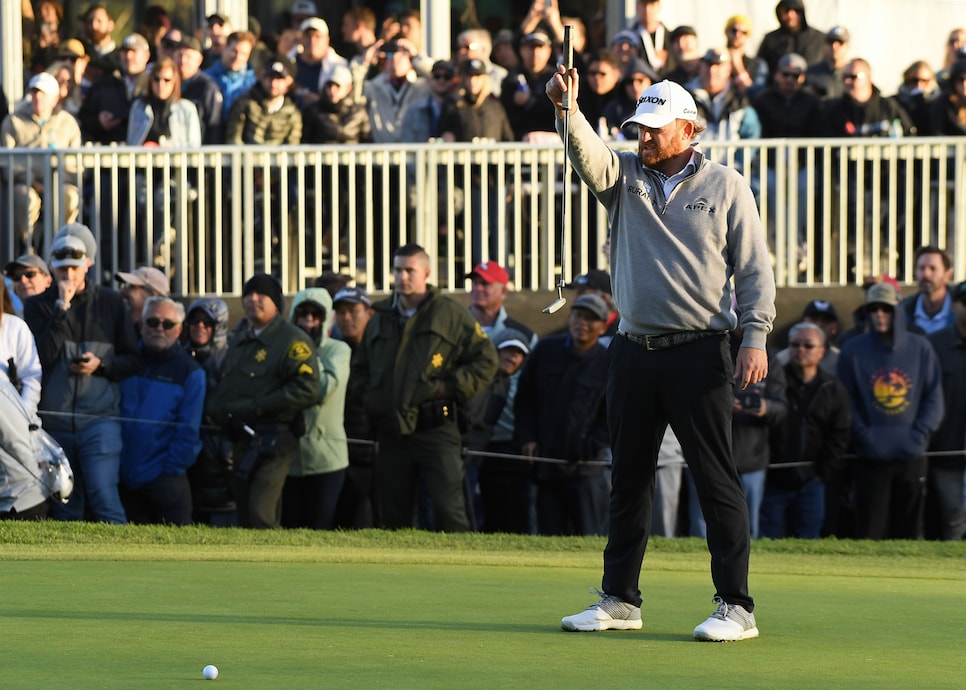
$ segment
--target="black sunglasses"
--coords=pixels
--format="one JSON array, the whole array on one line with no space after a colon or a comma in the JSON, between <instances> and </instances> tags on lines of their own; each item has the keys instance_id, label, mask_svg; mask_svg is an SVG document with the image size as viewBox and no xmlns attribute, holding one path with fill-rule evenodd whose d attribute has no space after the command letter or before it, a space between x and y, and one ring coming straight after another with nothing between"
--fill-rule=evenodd
<instances>
[{"instance_id":1,"label":"black sunglasses","mask_svg":"<svg viewBox=\"0 0 966 690\"><path fill-rule=\"evenodd\" d=\"M162 321L162 320L156 317L151 317L145 320L145 325L151 329L155 329L161 326L165 331L169 331L179 325L179 322L166 319Z\"/></svg>"},{"instance_id":2,"label":"black sunglasses","mask_svg":"<svg viewBox=\"0 0 966 690\"><path fill-rule=\"evenodd\" d=\"M215 321L211 319L206 317L197 316L191 318L188 323L191 326L203 325L210 329L214 328L215 324Z\"/></svg>"},{"instance_id":3,"label":"black sunglasses","mask_svg":"<svg viewBox=\"0 0 966 690\"><path fill-rule=\"evenodd\" d=\"M82 259L86 257L85 252L73 249L60 249L52 252L53 258L59 260L71 259L76 260Z\"/></svg>"},{"instance_id":4,"label":"black sunglasses","mask_svg":"<svg viewBox=\"0 0 966 690\"><path fill-rule=\"evenodd\" d=\"M29 280L33 280L37 276L39 272L38 270L26 270L16 275L14 279L15 281L19 281L25 278Z\"/></svg>"},{"instance_id":5,"label":"black sunglasses","mask_svg":"<svg viewBox=\"0 0 966 690\"><path fill-rule=\"evenodd\" d=\"M296 308L295 313L295 318L297 319L304 318L308 316L318 320L324 320L326 314L317 309Z\"/></svg>"}]
</instances>

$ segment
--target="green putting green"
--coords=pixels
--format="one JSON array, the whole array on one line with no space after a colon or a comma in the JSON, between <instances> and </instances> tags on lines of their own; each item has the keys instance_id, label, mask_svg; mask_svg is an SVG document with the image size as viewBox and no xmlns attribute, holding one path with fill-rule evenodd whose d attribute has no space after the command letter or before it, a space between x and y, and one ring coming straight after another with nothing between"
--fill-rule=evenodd
<instances>
[{"instance_id":1,"label":"green putting green","mask_svg":"<svg viewBox=\"0 0 966 690\"><path fill-rule=\"evenodd\" d=\"M644 630L637 632L564 633L558 619L595 601L586 588L599 585L601 540L366 531L353 533L271 532L48 524L0 526L3 592L0 617L9 633L2 673L3 688L195 688L207 663L218 666L220 686L258 688L827 687L962 687L966 673L962 642L966 634L966 544L761 541L754 545L751 580L761 638L725 644L692 642L691 629L713 611L707 552L698 540L653 540L642 577Z\"/></svg>"}]
</instances>

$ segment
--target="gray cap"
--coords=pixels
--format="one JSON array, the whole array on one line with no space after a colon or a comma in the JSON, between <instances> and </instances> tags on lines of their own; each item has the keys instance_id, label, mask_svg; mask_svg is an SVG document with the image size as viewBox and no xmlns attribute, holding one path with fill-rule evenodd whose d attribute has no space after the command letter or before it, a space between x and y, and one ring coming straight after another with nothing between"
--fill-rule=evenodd
<instances>
[{"instance_id":1,"label":"gray cap","mask_svg":"<svg viewBox=\"0 0 966 690\"><path fill-rule=\"evenodd\" d=\"M606 321L609 316L610 311L604 299L598 295L591 293L585 293L576 298L573 304L573 308L582 308L587 310L593 314L601 321Z\"/></svg>"},{"instance_id":2,"label":"gray cap","mask_svg":"<svg viewBox=\"0 0 966 690\"><path fill-rule=\"evenodd\" d=\"M533 45L552 46L553 44L549 36L544 31L535 31L525 35L521 41L521 45Z\"/></svg>"},{"instance_id":3,"label":"gray cap","mask_svg":"<svg viewBox=\"0 0 966 690\"><path fill-rule=\"evenodd\" d=\"M341 302L350 303L357 303L365 305L367 307L371 307L371 299L366 290L360 287L345 287L337 292L333 298L333 307Z\"/></svg>"},{"instance_id":4,"label":"gray cap","mask_svg":"<svg viewBox=\"0 0 966 690\"><path fill-rule=\"evenodd\" d=\"M115 274L115 278L120 282L130 285L138 286L151 289L155 294L166 296L170 294L170 284L168 279L162 271L152 266L142 266L131 272L119 272Z\"/></svg>"},{"instance_id":5,"label":"gray cap","mask_svg":"<svg viewBox=\"0 0 966 690\"><path fill-rule=\"evenodd\" d=\"M56 238L52 246L50 253L51 260L49 265L53 268L72 267L81 267L86 265L89 259L84 242L75 236L64 235Z\"/></svg>"},{"instance_id":6,"label":"gray cap","mask_svg":"<svg viewBox=\"0 0 966 690\"><path fill-rule=\"evenodd\" d=\"M825 37L827 42L837 42L848 43L850 39L850 33L844 26L835 26L827 32Z\"/></svg>"},{"instance_id":7,"label":"gray cap","mask_svg":"<svg viewBox=\"0 0 966 690\"><path fill-rule=\"evenodd\" d=\"M87 257L94 261L97 251L97 244L93 234L87 226L76 222L63 225L55 236L55 240L64 236L71 236L79 238L85 245Z\"/></svg>"},{"instance_id":8,"label":"gray cap","mask_svg":"<svg viewBox=\"0 0 966 690\"><path fill-rule=\"evenodd\" d=\"M781 57L777 65L779 71L785 71L796 72L800 74L806 72L808 65L804 57L796 53L790 53Z\"/></svg>"},{"instance_id":9,"label":"gray cap","mask_svg":"<svg viewBox=\"0 0 966 690\"><path fill-rule=\"evenodd\" d=\"M12 279L17 268L34 268L39 270L44 274L50 276L50 271L45 261L40 256L33 254L25 254L12 261L8 262L4 268L4 274Z\"/></svg>"},{"instance_id":10,"label":"gray cap","mask_svg":"<svg viewBox=\"0 0 966 690\"><path fill-rule=\"evenodd\" d=\"M494 346L498 351L508 347L514 347L518 349L526 355L530 353L529 340L525 334L519 330L514 328L504 328L495 335L492 340Z\"/></svg>"},{"instance_id":11,"label":"gray cap","mask_svg":"<svg viewBox=\"0 0 966 690\"><path fill-rule=\"evenodd\" d=\"M865 304L867 305L875 303L888 305L894 307L899 304L898 294L894 285L887 282L879 282L870 286L866 293L866 297Z\"/></svg>"}]
</instances>

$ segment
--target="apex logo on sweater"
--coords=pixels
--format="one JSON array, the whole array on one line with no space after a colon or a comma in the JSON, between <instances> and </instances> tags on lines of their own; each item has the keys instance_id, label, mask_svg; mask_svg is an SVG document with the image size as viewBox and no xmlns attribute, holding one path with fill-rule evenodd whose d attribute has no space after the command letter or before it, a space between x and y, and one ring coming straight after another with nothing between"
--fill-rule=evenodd
<instances>
[{"instance_id":1,"label":"apex logo on sweater","mask_svg":"<svg viewBox=\"0 0 966 690\"><path fill-rule=\"evenodd\" d=\"M910 397L913 386L908 373L898 368L882 368L871 374L871 380L874 402L873 406L877 411L887 415L898 415L905 411L910 405Z\"/></svg>"},{"instance_id":2,"label":"apex logo on sweater","mask_svg":"<svg viewBox=\"0 0 966 690\"><path fill-rule=\"evenodd\" d=\"M715 209L705 197L699 197L692 202L683 205L685 209L690 210L704 212L711 214L715 213Z\"/></svg>"}]
</instances>

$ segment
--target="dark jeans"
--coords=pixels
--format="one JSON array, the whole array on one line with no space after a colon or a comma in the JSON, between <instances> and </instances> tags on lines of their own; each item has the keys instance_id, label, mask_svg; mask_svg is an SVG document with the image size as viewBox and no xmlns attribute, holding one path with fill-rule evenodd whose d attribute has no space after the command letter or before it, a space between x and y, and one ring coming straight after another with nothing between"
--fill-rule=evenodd
<instances>
[{"instance_id":1,"label":"dark jeans","mask_svg":"<svg viewBox=\"0 0 966 690\"><path fill-rule=\"evenodd\" d=\"M522 460L503 458L486 458L481 461L479 468L479 482L483 516L482 531L490 533L516 533L525 534L530 532L531 494L531 463ZM492 452L515 453L518 449L512 442L489 444L485 450Z\"/></svg>"},{"instance_id":2,"label":"dark jeans","mask_svg":"<svg viewBox=\"0 0 966 690\"><path fill-rule=\"evenodd\" d=\"M587 477L581 476L564 477L552 479L541 479L537 481L537 519L538 533L542 535L603 535L606 530L606 509L610 487L608 472L600 475Z\"/></svg>"},{"instance_id":3,"label":"dark jeans","mask_svg":"<svg viewBox=\"0 0 966 690\"><path fill-rule=\"evenodd\" d=\"M332 472L295 477L290 476L286 479L283 491L281 525L287 528L307 528L321 530L330 530L334 528L334 521L337 503L345 480L346 470L342 469Z\"/></svg>"},{"instance_id":4,"label":"dark jeans","mask_svg":"<svg viewBox=\"0 0 966 690\"><path fill-rule=\"evenodd\" d=\"M640 571L650 531L657 454L668 423L674 429L689 467L707 523L712 578L719 598L752 611L754 604L747 587L750 540L748 511L732 455L733 367L728 336L720 334L661 351L652 351L619 335L613 339L608 351L610 361L607 392L607 406L613 458L609 537L604 553L603 591L639 607L642 600L639 585Z\"/></svg>"},{"instance_id":5,"label":"dark jeans","mask_svg":"<svg viewBox=\"0 0 966 690\"><path fill-rule=\"evenodd\" d=\"M95 419L76 431L52 430L51 434L64 450L70 460L74 476L74 487L67 505L56 501L51 507L51 517L60 520L87 520L117 524L127 524L127 518L119 496L118 486L122 447L120 423L114 420Z\"/></svg>"},{"instance_id":6,"label":"dark jeans","mask_svg":"<svg viewBox=\"0 0 966 690\"><path fill-rule=\"evenodd\" d=\"M121 485L120 494L129 522L140 524L163 524L186 525L192 524L192 502L189 482L185 474L177 475L163 475L134 490Z\"/></svg>"},{"instance_id":7,"label":"dark jeans","mask_svg":"<svg viewBox=\"0 0 966 690\"><path fill-rule=\"evenodd\" d=\"M921 539L923 535L923 514L927 468L927 461L925 456L906 460L886 461L861 459L856 461L854 481L856 537L862 539Z\"/></svg>"},{"instance_id":8,"label":"dark jeans","mask_svg":"<svg viewBox=\"0 0 966 690\"><path fill-rule=\"evenodd\" d=\"M966 537L966 514L963 503L964 469L963 462L944 458L934 458L929 461L928 476L928 483L925 508L926 516L926 538L946 540L958 540Z\"/></svg>"},{"instance_id":9,"label":"dark jeans","mask_svg":"<svg viewBox=\"0 0 966 690\"><path fill-rule=\"evenodd\" d=\"M767 484L760 510L760 536L770 538L794 537L815 539L820 537L825 514L825 485L821 480L814 478L798 489L789 489ZM776 469L771 471L780 472L789 470Z\"/></svg>"},{"instance_id":10,"label":"dark jeans","mask_svg":"<svg viewBox=\"0 0 966 690\"><path fill-rule=\"evenodd\" d=\"M378 522L374 510L376 499L373 464L363 465L352 465L350 449L350 464L347 470L344 483L338 500L335 521L336 527L343 528L361 529L373 527Z\"/></svg>"}]
</instances>

